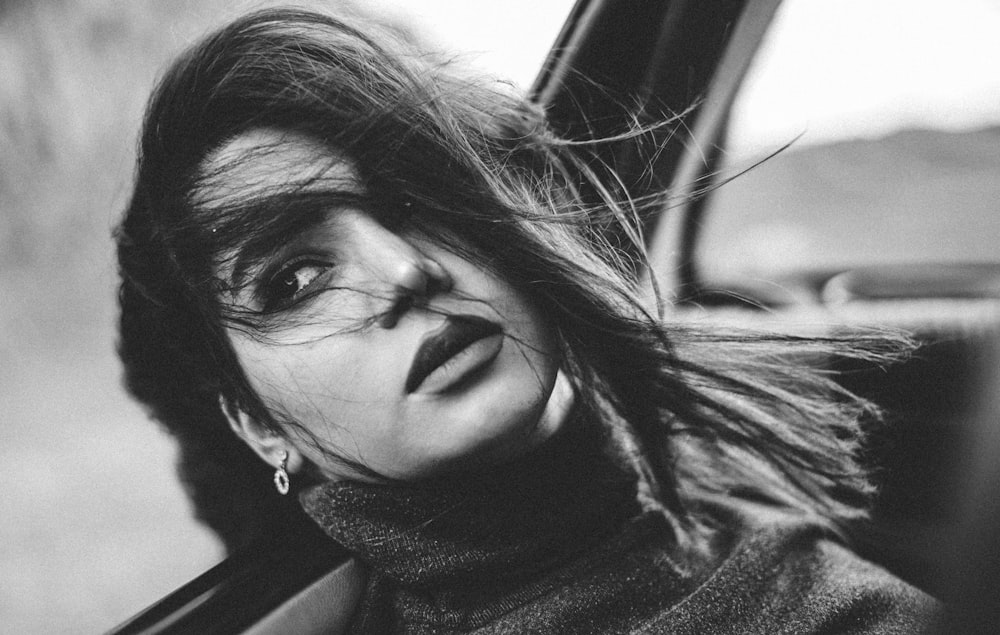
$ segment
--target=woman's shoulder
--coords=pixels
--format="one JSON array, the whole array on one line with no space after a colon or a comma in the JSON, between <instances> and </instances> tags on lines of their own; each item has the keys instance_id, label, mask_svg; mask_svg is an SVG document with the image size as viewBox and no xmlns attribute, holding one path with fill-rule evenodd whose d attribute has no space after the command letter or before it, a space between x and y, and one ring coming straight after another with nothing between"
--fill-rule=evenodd
<instances>
[{"instance_id":1,"label":"woman's shoulder","mask_svg":"<svg viewBox=\"0 0 1000 635\"><path fill-rule=\"evenodd\" d=\"M704 501L699 507L719 524L718 553L714 568L698 588L650 627L650 632L699 633L919 633L932 626L940 607L933 598L851 551L820 519L788 508L758 500L731 497Z\"/></svg>"}]
</instances>

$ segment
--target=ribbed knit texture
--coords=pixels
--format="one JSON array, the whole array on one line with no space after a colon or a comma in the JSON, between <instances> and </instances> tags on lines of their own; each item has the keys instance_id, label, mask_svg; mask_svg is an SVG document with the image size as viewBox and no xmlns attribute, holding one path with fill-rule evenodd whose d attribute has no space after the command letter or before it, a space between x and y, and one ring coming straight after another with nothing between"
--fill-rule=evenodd
<instances>
[{"instance_id":1,"label":"ribbed knit texture","mask_svg":"<svg viewBox=\"0 0 1000 635\"><path fill-rule=\"evenodd\" d=\"M460 633L580 635L591 633L916 633L929 621L936 607L928 597L828 539L816 524L790 512L748 503L716 505L713 513L728 530L719 533L715 555L701 565L679 566L674 535L661 511L642 511L636 502L636 481L603 453L600 434L581 425L525 458L508 466L403 486L333 483L321 485L302 493L303 507L332 538L354 552L371 569L368 587L351 632L378 635L384 633L431 634Z\"/></svg>"}]
</instances>

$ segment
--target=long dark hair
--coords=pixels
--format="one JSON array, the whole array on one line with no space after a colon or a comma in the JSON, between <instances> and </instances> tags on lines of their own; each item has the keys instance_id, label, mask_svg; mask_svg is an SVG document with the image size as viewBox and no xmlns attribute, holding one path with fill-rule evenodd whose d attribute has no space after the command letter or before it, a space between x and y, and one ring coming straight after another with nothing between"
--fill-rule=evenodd
<instances>
[{"instance_id":1,"label":"long dark hair","mask_svg":"<svg viewBox=\"0 0 1000 635\"><path fill-rule=\"evenodd\" d=\"M627 437L636 464L647 467L662 502L682 527L691 516L691 503L710 493L732 494L737 489L774 499L837 523L861 514L871 489L857 461L860 423L870 408L807 364L832 353L878 357L893 346L880 339L754 335L657 319L641 300L636 273L642 267L606 236L610 222L626 228L613 234L637 237L631 220L641 208L661 204L657 199L633 200L586 164L587 145L559 140L546 125L544 114L505 87L454 77L446 67L371 26L363 32L339 19L297 9L259 11L236 21L195 46L169 69L150 101L142 135L134 195L117 232L121 284L120 352L129 389L181 442L183 474L200 515L233 549L264 535L291 530L302 521L294 502L272 493L268 469L231 432L220 409L220 396L280 429L248 385L226 337L225 328L262 329L263 322L229 312L219 302L220 283L213 274L220 254L257 236L264 239L281 232L316 189L290 187L266 197L214 208L199 197L213 177L206 159L225 142L254 129L273 129L301 135L353 161L369 195L365 205L386 222L409 222L441 244L496 272L528 296L554 323L566 371L576 384L581 410ZM600 205L583 202L580 188L603 193Z\"/></svg>"}]
</instances>

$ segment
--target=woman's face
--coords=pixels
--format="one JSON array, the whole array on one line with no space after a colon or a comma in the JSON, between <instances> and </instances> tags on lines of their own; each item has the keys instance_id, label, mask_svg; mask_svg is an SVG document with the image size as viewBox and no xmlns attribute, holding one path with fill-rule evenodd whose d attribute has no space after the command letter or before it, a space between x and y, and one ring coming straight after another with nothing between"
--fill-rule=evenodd
<instances>
[{"instance_id":1,"label":"woman's face","mask_svg":"<svg viewBox=\"0 0 1000 635\"><path fill-rule=\"evenodd\" d=\"M500 278L409 230L390 230L357 204L332 203L316 223L280 241L251 264L223 300L239 310L267 311L270 327L261 332L233 327L227 334L252 388L278 420L294 422L284 439L328 479L364 477L329 453L354 460L384 476L409 480L484 462L500 462L518 455L552 435L562 421L569 389L564 379L554 392L559 363L549 326L523 295ZM241 195L319 177L326 186L335 181L344 191L364 194L353 166L303 137L261 130L233 140L209 159L210 167L236 166L220 170L208 194L223 202L230 191ZM216 274L230 280L235 270L227 263ZM243 254L227 254L223 262L231 263ZM268 145L267 152L246 150Z\"/></svg>"}]
</instances>

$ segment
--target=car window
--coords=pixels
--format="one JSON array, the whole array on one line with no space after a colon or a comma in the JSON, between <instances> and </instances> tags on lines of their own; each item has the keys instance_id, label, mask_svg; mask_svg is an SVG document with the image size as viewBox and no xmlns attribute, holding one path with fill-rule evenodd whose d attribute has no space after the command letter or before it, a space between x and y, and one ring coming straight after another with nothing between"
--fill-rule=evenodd
<instances>
[{"instance_id":1,"label":"car window","mask_svg":"<svg viewBox=\"0 0 1000 635\"><path fill-rule=\"evenodd\" d=\"M996 263L1000 218L995 209L1000 189L1000 77L995 64L1000 57L1000 4L986 0L963 0L944 4L926 1L855 0L833 3L787 0L782 6L733 108L723 176L733 176L790 142L789 147L713 193L705 218L697 257L701 273L710 286L743 288L785 282L788 276L872 266L942 263Z\"/></svg>"},{"instance_id":2,"label":"car window","mask_svg":"<svg viewBox=\"0 0 1000 635\"><path fill-rule=\"evenodd\" d=\"M127 200L133 160L132 150L143 107L157 73L187 44L244 9L286 2L148 0L120 3L97 0L70 0L56 3L0 2L0 360L0 401L3 405L0 458L6 474L5 493L0 499L0 608L5 632L102 632L202 573L224 556L218 542L196 522L173 469L174 445L123 391L115 351L115 271L110 231ZM509 79L527 88L568 14L573 0L482 2L359 0L358 5L383 14L485 75Z\"/></svg>"}]
</instances>

